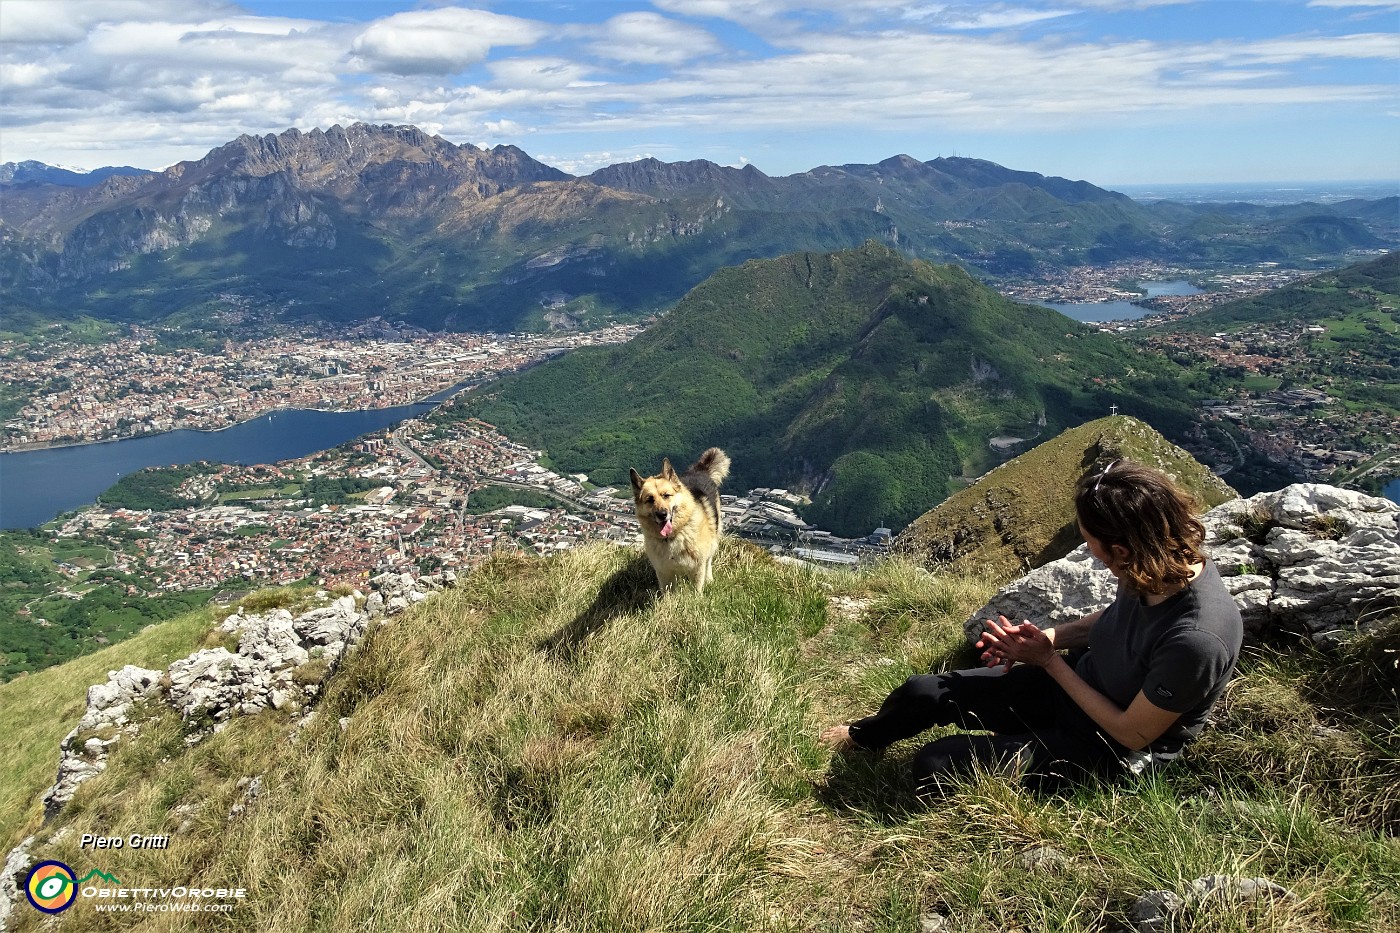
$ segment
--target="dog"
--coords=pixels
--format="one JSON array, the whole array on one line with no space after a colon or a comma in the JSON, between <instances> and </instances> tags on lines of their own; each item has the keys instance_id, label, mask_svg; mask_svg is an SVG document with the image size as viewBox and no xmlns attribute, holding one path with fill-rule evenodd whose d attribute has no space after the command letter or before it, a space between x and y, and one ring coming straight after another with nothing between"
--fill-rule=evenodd
<instances>
[{"instance_id":1,"label":"dog","mask_svg":"<svg viewBox=\"0 0 1400 933\"><path fill-rule=\"evenodd\" d=\"M721 449L712 446L683 474L677 475L668 459L664 458L661 473L644 479L634 468L630 469L636 514L644 536L645 551L663 590L671 586L679 576L689 578L699 593L712 578L712 565L722 533L718 488L729 473L730 459Z\"/></svg>"}]
</instances>

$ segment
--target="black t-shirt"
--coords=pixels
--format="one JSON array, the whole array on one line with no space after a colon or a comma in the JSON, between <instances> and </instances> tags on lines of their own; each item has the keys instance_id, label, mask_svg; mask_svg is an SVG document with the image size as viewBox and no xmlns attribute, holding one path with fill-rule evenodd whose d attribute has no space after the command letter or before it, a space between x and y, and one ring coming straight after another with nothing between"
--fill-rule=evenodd
<instances>
[{"instance_id":1,"label":"black t-shirt","mask_svg":"<svg viewBox=\"0 0 1400 933\"><path fill-rule=\"evenodd\" d=\"M1155 606L1147 606L1136 592L1120 584L1116 598L1090 630L1089 650L1076 662L1075 670L1087 683L1125 710L1141 691L1158 708L1181 713L1181 718L1150 746L1153 753L1173 753L1199 734L1209 713L1234 672L1244 634L1240 613L1212 561L1207 561L1201 573L1181 591Z\"/></svg>"}]
</instances>

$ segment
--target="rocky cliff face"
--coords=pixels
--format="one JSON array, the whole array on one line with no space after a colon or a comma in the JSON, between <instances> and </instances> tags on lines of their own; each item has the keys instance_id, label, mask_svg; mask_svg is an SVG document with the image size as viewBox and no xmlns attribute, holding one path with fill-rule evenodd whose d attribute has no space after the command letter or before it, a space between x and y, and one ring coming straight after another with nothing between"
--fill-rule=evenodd
<instances>
[{"instance_id":1,"label":"rocky cliff face","mask_svg":"<svg viewBox=\"0 0 1400 933\"><path fill-rule=\"evenodd\" d=\"M437 590L457 585L457 574L450 571L416 578L406 574L384 574L369 581L370 593L346 596L295 616L283 609L245 615L240 608L215 629L238 643L235 650L219 647L200 650L174 663L165 671L129 666L109 672L107 682L90 685L81 722L60 742L57 780L43 797L47 818L56 814L71 800L81 784L105 771L111 748L138 734L155 713L154 704L174 707L188 727L186 745L194 745L222 729L235 717L270 709L302 711L298 729L308 723L322 694L322 685L373 623L389 624L392 617ZM19 883L34 860L29 853L36 837L29 837L8 855L0 871L0 931L14 907L24 900ZM256 778L246 788L245 805L259 792Z\"/></svg>"},{"instance_id":2,"label":"rocky cliff face","mask_svg":"<svg viewBox=\"0 0 1400 933\"><path fill-rule=\"evenodd\" d=\"M488 150L469 145L458 146L414 128L358 124L305 133L292 129L278 135L242 136L196 161L179 163L162 173L110 179L90 189L48 189L30 192L5 208L5 217L24 236L55 249L58 279L80 280L129 268L135 258L195 243L222 224L292 248L336 249L339 229L348 224L419 226L458 208L537 181L563 180L570 177L507 145Z\"/></svg>"},{"instance_id":3,"label":"rocky cliff face","mask_svg":"<svg viewBox=\"0 0 1400 933\"><path fill-rule=\"evenodd\" d=\"M376 126L356 124L305 133L292 129L278 135L242 136L196 162L176 165L166 174L190 184L228 175L258 178L281 173L296 188L342 203L347 211L408 217L444 200L478 201L531 182L564 180L571 176L536 161L514 146L500 146L487 150L468 144L458 146L410 126Z\"/></svg>"},{"instance_id":4,"label":"rocky cliff face","mask_svg":"<svg viewBox=\"0 0 1400 933\"><path fill-rule=\"evenodd\" d=\"M1206 548L1240 607L1247 636L1256 639L1281 637L1306 638L1326 648L1400 613L1400 507L1387 500L1325 485L1297 484L1280 490L1226 503L1205 514ZM1118 581L1081 546L1067 556L1038 569L1003 589L964 625L970 643L982 632L982 621L997 614L1052 625L1074 620L1113 601Z\"/></svg>"}]
</instances>

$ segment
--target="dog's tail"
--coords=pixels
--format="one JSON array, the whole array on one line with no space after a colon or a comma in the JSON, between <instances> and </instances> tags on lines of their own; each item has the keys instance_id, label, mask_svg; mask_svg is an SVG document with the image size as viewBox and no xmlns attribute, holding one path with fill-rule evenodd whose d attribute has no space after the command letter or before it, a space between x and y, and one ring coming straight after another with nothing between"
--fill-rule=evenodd
<instances>
[{"instance_id":1,"label":"dog's tail","mask_svg":"<svg viewBox=\"0 0 1400 933\"><path fill-rule=\"evenodd\" d=\"M707 474L718 487L728 475L731 462L729 457L720 448L712 447L705 451L690 469L692 471Z\"/></svg>"}]
</instances>

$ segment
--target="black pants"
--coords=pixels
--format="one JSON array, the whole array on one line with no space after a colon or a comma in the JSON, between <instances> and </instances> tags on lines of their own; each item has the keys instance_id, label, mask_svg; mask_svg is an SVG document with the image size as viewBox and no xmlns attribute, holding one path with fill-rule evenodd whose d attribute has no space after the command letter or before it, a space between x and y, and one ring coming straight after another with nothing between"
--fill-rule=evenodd
<instances>
[{"instance_id":1,"label":"black pants","mask_svg":"<svg viewBox=\"0 0 1400 933\"><path fill-rule=\"evenodd\" d=\"M1102 732L1043 669L1020 664L1008 672L996 667L912 676L889 696L876 714L851 724L849 733L858 746L874 751L938 725L955 725L965 729L984 730L993 734L947 736L922 747L913 759L912 769L920 793L934 788L941 776L969 772L974 764L993 766L1014 760L1028 787L1052 790L1088 777L1113 778L1125 773L1122 758L1129 750Z\"/></svg>"}]
</instances>

